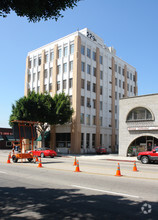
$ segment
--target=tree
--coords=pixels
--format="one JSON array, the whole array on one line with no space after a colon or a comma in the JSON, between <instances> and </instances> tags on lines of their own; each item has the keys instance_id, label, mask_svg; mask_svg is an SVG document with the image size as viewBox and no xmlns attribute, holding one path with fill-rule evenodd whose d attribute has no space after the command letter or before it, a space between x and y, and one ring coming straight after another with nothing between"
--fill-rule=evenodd
<instances>
[{"instance_id":1,"label":"tree","mask_svg":"<svg viewBox=\"0 0 158 220\"><path fill-rule=\"evenodd\" d=\"M18 15L16 16L24 17L28 17L26 18L30 21L28 22L38 22L43 19L46 21L46 20L50 19L54 19L57 21L59 17L63 17L63 16L60 11L64 11L68 8L74 9L73 8L78 5L77 4L77 3L82 0L1 0L0 3L0 16L6 17L9 13L10 15L11 10L15 12Z\"/></svg>"},{"instance_id":2,"label":"tree","mask_svg":"<svg viewBox=\"0 0 158 220\"><path fill-rule=\"evenodd\" d=\"M49 94L41 94L37 93L37 95L34 91L30 93L27 97L25 96L16 101L16 102L15 106L13 103L12 108L12 113L10 116L9 122L12 127L12 121L15 120L31 121L35 121L39 122L37 129L40 133L42 137L42 143L43 147L45 147L45 143L44 136L46 131L49 126L49 125L64 124L68 122L69 122L73 112L73 109L71 108L69 96L65 95L64 93L58 94L56 94L53 99Z\"/></svg>"}]
</instances>

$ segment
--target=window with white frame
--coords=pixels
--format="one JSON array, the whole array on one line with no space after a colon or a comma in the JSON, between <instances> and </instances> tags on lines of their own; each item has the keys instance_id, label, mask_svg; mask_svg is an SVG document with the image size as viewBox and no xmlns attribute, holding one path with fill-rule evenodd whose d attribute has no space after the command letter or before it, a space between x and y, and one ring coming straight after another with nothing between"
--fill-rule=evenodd
<instances>
[{"instance_id":1,"label":"window with white frame","mask_svg":"<svg viewBox=\"0 0 158 220\"><path fill-rule=\"evenodd\" d=\"M64 73L67 72L67 63L64 63L63 66L63 71Z\"/></svg>"},{"instance_id":2,"label":"window with white frame","mask_svg":"<svg viewBox=\"0 0 158 220\"><path fill-rule=\"evenodd\" d=\"M70 47L70 54L73 54L74 52L74 44L71 44Z\"/></svg>"}]
</instances>

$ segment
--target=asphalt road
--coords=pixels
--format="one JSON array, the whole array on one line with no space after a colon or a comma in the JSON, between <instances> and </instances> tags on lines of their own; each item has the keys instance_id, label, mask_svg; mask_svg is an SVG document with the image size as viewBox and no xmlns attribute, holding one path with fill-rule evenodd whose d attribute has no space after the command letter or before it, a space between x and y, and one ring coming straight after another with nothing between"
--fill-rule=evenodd
<instances>
[{"instance_id":1,"label":"asphalt road","mask_svg":"<svg viewBox=\"0 0 158 220\"><path fill-rule=\"evenodd\" d=\"M115 176L117 161L97 160L80 159L80 170L83 172L74 172L75 168L73 165L73 158L67 157L59 157L54 159L50 158L42 159L43 168L37 168L37 164L31 163L27 163L7 164L4 160L0 160L0 219L58 219L122 219L157 219L158 213L158 173L158 164L142 165L138 163L139 172L134 173L131 171L133 164L129 162L121 162L121 167L122 177L117 177Z\"/></svg>"}]
</instances>

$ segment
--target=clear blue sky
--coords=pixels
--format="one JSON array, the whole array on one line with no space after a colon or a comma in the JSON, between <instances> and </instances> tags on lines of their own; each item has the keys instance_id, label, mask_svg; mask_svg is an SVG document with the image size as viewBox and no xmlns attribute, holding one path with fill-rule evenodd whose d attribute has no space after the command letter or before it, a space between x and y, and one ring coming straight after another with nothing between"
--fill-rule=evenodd
<instances>
[{"instance_id":1,"label":"clear blue sky","mask_svg":"<svg viewBox=\"0 0 158 220\"><path fill-rule=\"evenodd\" d=\"M18 17L13 13L6 18L0 18L0 94L1 98L0 113L0 127L9 127L8 121L11 113L11 107L14 102L24 95L24 85L26 58L28 52L53 41L64 36L74 32L78 29L82 29L86 27L104 39L104 43L108 46L113 46L116 50L117 55L137 69L138 75L138 95L143 95L147 94L158 93L158 58L157 54L158 50L158 0L82 0L73 10L69 9L65 12L63 12L64 17L59 19L57 22L53 20L44 22L42 21L38 23L29 23L26 18L22 18Z\"/></svg>"}]
</instances>

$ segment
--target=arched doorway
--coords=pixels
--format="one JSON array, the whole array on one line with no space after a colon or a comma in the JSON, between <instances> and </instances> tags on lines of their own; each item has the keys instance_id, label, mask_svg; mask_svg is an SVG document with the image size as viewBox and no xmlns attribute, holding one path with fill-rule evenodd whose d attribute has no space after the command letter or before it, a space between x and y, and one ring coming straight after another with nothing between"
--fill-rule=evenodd
<instances>
[{"instance_id":1,"label":"arched doorway","mask_svg":"<svg viewBox=\"0 0 158 220\"><path fill-rule=\"evenodd\" d=\"M134 156L138 155L139 152L146 151L150 151L156 146L158 146L158 139L152 136L143 136L139 137L132 141L127 150L127 156Z\"/></svg>"}]
</instances>

